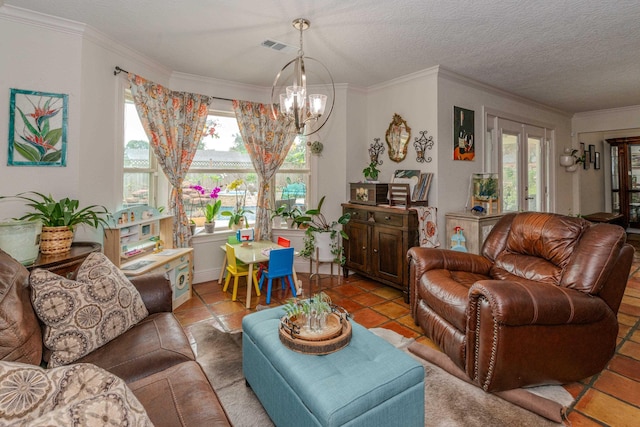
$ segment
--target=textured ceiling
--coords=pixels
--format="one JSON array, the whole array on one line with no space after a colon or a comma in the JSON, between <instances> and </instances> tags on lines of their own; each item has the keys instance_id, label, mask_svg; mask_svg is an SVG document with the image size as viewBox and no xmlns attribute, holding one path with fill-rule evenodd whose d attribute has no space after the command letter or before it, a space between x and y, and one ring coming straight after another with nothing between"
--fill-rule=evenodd
<instances>
[{"instance_id":1,"label":"textured ceiling","mask_svg":"<svg viewBox=\"0 0 640 427\"><path fill-rule=\"evenodd\" d=\"M303 16L311 21L311 27L304 35L305 54L321 60L331 71L336 82L367 87L438 65L490 85L568 112L578 112L640 104L640 0L475 0L322 0L3 0L7 4L84 23L175 71L269 87L279 69L294 56L262 47L261 42L268 39L298 46L298 33L290 26L293 19Z\"/></svg>"}]
</instances>

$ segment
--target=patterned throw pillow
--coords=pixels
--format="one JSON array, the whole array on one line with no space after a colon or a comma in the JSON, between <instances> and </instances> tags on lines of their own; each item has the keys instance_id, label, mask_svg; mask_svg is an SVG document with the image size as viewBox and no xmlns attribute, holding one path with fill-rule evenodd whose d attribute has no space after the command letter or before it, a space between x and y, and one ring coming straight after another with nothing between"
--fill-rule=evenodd
<instances>
[{"instance_id":1,"label":"patterned throw pillow","mask_svg":"<svg viewBox=\"0 0 640 427\"><path fill-rule=\"evenodd\" d=\"M0 423L11 427L24 426L68 426L72 425L93 426L115 425L120 426L152 426L145 409L122 379L92 364L78 364L46 370L37 366L14 362L0 362Z\"/></svg>"},{"instance_id":2,"label":"patterned throw pillow","mask_svg":"<svg viewBox=\"0 0 640 427\"><path fill-rule=\"evenodd\" d=\"M148 316L148 312L137 290L117 267L112 264L102 253L91 253L77 271L77 281L67 279L45 270L37 269L32 272L30 278L32 304L38 317L45 325L43 339L45 346L52 351L48 366L53 367L69 364L117 337Z\"/></svg>"}]
</instances>

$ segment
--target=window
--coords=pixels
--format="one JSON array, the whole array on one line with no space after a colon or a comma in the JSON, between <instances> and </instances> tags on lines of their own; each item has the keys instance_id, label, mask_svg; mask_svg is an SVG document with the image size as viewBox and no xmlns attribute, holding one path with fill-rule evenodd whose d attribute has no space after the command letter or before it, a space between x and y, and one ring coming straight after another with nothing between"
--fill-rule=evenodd
<instances>
[{"instance_id":1,"label":"window","mask_svg":"<svg viewBox=\"0 0 640 427\"><path fill-rule=\"evenodd\" d=\"M255 221L258 187L258 177L242 140L234 113L230 111L210 111L204 131L204 136L200 142L189 171L183 183L183 199L187 215L200 226L204 221L204 207L209 200L209 192L216 187L221 187L219 197L222 202L221 211L230 211L234 209L239 198L245 197L245 208L253 213L247 214L250 224ZM155 205L158 190L156 161L133 102L130 90L125 89L123 195L123 207L145 204ZM306 209L310 175L310 164L306 141L298 137L294 142L283 164L275 177L274 184L277 206L286 203L292 206L299 206L302 211ZM240 178L244 183L238 190L232 191L227 189L228 184ZM216 221L226 224L228 218L218 214ZM206 190L204 195L194 187L201 187Z\"/></svg>"},{"instance_id":2,"label":"window","mask_svg":"<svg viewBox=\"0 0 640 427\"><path fill-rule=\"evenodd\" d=\"M124 119L124 147L123 170L123 199L122 204L123 208L139 205L156 206L157 168L156 161L149 144L148 139L138 115L129 89L125 89Z\"/></svg>"},{"instance_id":3,"label":"window","mask_svg":"<svg viewBox=\"0 0 640 427\"><path fill-rule=\"evenodd\" d=\"M204 221L202 209L209 199L207 193L215 187L221 187L219 197L222 202L221 211L234 209L239 198L245 197L245 208L252 213L247 214L250 224L254 222L257 202L258 178L241 136L234 113L222 111L212 111L207 120L205 134L197 150L185 181L183 190L185 207L190 218L198 224ZM276 206L286 203L305 209L310 172L307 146L305 141L300 138L296 138L283 164L275 177ZM244 184L235 191L228 190L227 185L240 178ZM192 187L199 186L205 188L205 198ZM228 218L219 214L215 221L227 221Z\"/></svg>"}]
</instances>

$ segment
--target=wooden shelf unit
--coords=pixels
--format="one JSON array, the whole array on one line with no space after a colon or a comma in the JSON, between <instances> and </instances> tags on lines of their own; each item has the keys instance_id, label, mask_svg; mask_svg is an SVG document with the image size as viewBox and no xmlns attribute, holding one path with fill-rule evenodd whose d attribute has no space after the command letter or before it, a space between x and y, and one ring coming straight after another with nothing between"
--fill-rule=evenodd
<instances>
[{"instance_id":1,"label":"wooden shelf unit","mask_svg":"<svg viewBox=\"0 0 640 427\"><path fill-rule=\"evenodd\" d=\"M173 247L173 236L172 215L161 215L156 211L147 207L136 207L119 211L113 217L118 218L131 218L131 213L134 212L134 218L141 218L125 222L123 221L104 230L104 254L118 267L125 263L152 253L158 239L162 241L162 247L166 249ZM151 212L151 216L143 219L143 212Z\"/></svg>"}]
</instances>

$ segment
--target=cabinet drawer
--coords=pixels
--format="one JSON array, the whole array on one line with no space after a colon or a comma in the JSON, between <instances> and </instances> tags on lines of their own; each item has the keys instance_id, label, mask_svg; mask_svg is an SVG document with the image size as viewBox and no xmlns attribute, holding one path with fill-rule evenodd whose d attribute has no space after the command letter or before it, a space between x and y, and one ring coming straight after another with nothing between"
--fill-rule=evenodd
<instances>
[{"instance_id":1,"label":"cabinet drawer","mask_svg":"<svg viewBox=\"0 0 640 427\"><path fill-rule=\"evenodd\" d=\"M375 224L394 226L400 227L403 226L403 215L396 214L383 212L375 212L374 214Z\"/></svg>"},{"instance_id":2,"label":"cabinet drawer","mask_svg":"<svg viewBox=\"0 0 640 427\"><path fill-rule=\"evenodd\" d=\"M344 214L348 213L351 215L350 219L353 220L367 221L368 217L368 211L364 209L361 209L345 207L343 210Z\"/></svg>"}]
</instances>

